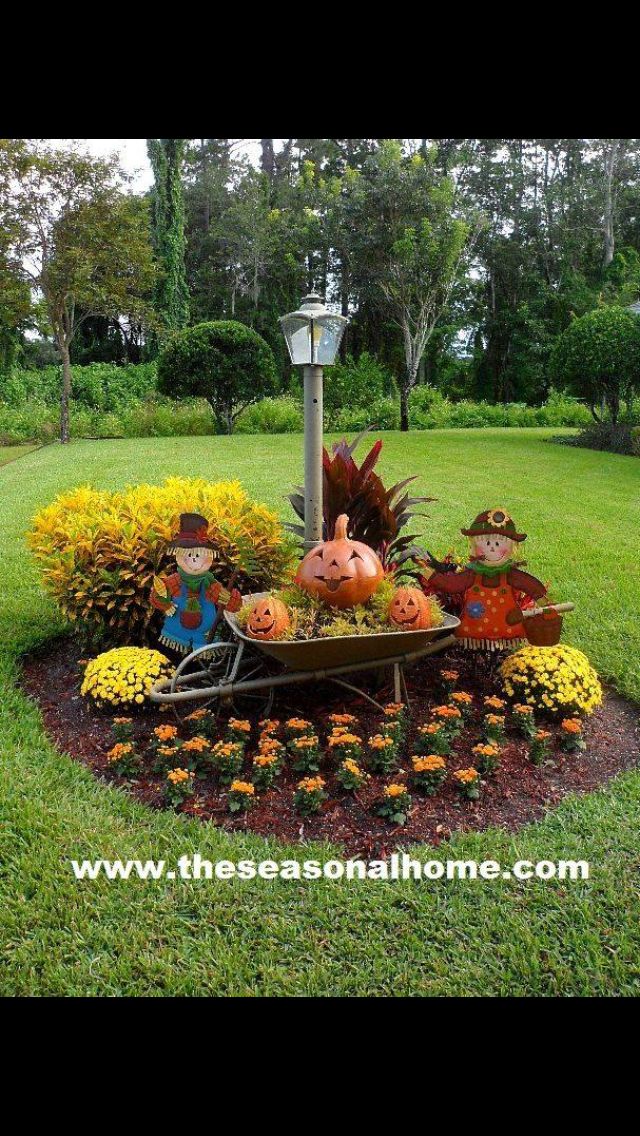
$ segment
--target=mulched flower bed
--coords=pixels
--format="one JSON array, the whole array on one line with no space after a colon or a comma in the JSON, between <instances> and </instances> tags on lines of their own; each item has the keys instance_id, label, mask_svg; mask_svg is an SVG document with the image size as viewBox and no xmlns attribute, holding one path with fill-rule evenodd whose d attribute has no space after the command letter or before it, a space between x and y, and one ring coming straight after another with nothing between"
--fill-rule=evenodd
<instances>
[{"instance_id":1,"label":"mulched flower bed","mask_svg":"<svg viewBox=\"0 0 640 1136\"><path fill-rule=\"evenodd\" d=\"M514 830L537 819L569 793L594 790L615 775L639 763L638 710L609 690L602 707L585 722L586 753L565 754L556 743L551 748L551 761L537 768L527 758L527 743L508 730L497 773L484 777L479 800L461 800L449 777L435 797L422 797L412 788L413 806L406 826L399 828L374 815L371 808L385 785L397 775L373 776L365 788L353 795L344 792L336 782L329 759L325 757L321 771L329 798L318 815L304 819L291 808L295 786L302 775L287 769L271 790L262 793L249 815L229 815L226 805L226 792L211 778L196 781L196 793L180 809L229 830L245 829L291 842L320 839L343 845L347 855L380 856L398 846L418 842L439 843L455 830L481 830L492 825ZM110 715L98 711L79 696L82 669L77 643L61 639L24 658L23 686L40 708L47 732L59 749L89 766L97 775L124 787L143 803L162 808L162 777L149 773L129 782L107 769L106 753L114 743ZM430 707L446 700L436 686L442 667L460 671L456 688L473 693L476 710L446 761L449 772L473 765L472 746L481 740L480 709L484 695L501 693L493 667L461 651L451 651L444 656L422 660L405 672L410 701L410 723L404 752L411 755L413 731L427 721ZM270 716L283 722L294 715L311 720L323 743L330 729L329 714L347 712L358 716L358 732L364 739L379 731L382 714L364 699L350 696L331 683L281 688ZM156 725L175 721L172 712L149 706L134 713L134 739L143 748ZM394 699L392 686L382 686L379 676L359 676L362 686L383 703ZM247 749L246 777L256 746L257 726ZM188 727L180 728L185 738L190 734ZM401 765L408 772L407 759Z\"/></svg>"}]
</instances>

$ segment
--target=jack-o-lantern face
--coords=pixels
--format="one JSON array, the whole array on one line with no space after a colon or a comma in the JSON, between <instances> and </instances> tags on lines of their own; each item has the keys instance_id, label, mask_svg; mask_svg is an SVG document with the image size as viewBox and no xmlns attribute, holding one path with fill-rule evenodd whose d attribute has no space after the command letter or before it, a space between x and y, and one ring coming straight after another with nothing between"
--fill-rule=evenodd
<instances>
[{"instance_id":1,"label":"jack-o-lantern face","mask_svg":"<svg viewBox=\"0 0 640 1136\"><path fill-rule=\"evenodd\" d=\"M251 638L261 640L277 639L288 629L290 622L288 610L282 601L273 596L269 595L258 600L249 615L246 627L246 633Z\"/></svg>"},{"instance_id":2,"label":"jack-o-lantern face","mask_svg":"<svg viewBox=\"0 0 640 1136\"><path fill-rule=\"evenodd\" d=\"M429 629L432 625L432 616L431 607L428 599L421 590L415 587L400 587L394 593L389 607L388 616L390 622L397 628L407 631Z\"/></svg>"},{"instance_id":3,"label":"jack-o-lantern face","mask_svg":"<svg viewBox=\"0 0 640 1136\"><path fill-rule=\"evenodd\" d=\"M309 552L301 562L296 577L296 583L305 590L318 596L323 602L332 607L345 608L366 602L373 594L384 576L382 565L375 552L366 544L347 538L348 517L344 513L336 521L334 539L323 543Z\"/></svg>"}]
</instances>

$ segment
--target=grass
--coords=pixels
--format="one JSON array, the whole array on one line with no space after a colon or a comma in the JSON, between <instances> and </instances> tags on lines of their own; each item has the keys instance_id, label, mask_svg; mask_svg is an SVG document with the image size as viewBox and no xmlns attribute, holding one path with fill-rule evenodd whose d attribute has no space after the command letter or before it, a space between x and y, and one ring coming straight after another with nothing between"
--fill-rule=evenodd
<instances>
[{"instance_id":1,"label":"grass","mask_svg":"<svg viewBox=\"0 0 640 1136\"><path fill-rule=\"evenodd\" d=\"M0 446L0 467L1 467L28 453L33 451L36 447L33 445L28 444L24 445Z\"/></svg>"},{"instance_id":2,"label":"grass","mask_svg":"<svg viewBox=\"0 0 640 1136\"><path fill-rule=\"evenodd\" d=\"M640 929L637 921L640 807L640 772L627 773L596 794L566 800L543 820L512 837L500 831L457 836L437 855L496 860L577 858L591 861L591 880L581 882L367 883L73 881L69 858L176 858L194 850L211 859L287 855L283 848L250 835L233 835L169 814L153 814L118 791L96 782L87 770L52 749L42 731L38 712L14 685L19 654L61 629L55 611L38 590L37 577L23 551L22 536L34 511L61 490L90 481L107 489L173 474L240 478L254 495L288 514L283 495L302 470L301 438L289 437L153 439L50 446L0 470L3 600L0 612L0 734L2 742L0 814L0 993L26 995L636 995L640 988ZM640 465L635 459L548 445L549 430L500 430L386 434L381 469L390 481L417 472L420 490L437 497L424 524L431 550L446 551L461 526L487 505L506 505L529 535L530 569L553 582L556 597L575 599L577 611L567 622L567 640L587 651L598 669L626 694L640 702L640 637L638 548ZM304 856L336 854L316 846Z\"/></svg>"}]
</instances>

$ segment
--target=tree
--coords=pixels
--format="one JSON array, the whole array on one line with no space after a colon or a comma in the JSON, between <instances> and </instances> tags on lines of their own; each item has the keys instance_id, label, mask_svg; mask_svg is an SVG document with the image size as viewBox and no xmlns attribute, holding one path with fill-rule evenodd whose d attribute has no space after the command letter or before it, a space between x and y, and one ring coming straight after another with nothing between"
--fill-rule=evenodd
<instances>
[{"instance_id":1,"label":"tree","mask_svg":"<svg viewBox=\"0 0 640 1136\"><path fill-rule=\"evenodd\" d=\"M60 438L63 443L69 442L69 406L72 388L71 344L84 320L92 316L119 317L123 312L150 319L150 310L146 299L154 279L146 204L140 199L127 196L122 192L123 177L114 159L98 159L81 153L74 147L68 150L43 149L39 143L23 143L15 150L0 141L0 165L10 177L0 180L4 186L3 209L12 227L12 267L18 279L26 279L43 299L47 316L62 363Z\"/></svg>"},{"instance_id":2,"label":"tree","mask_svg":"<svg viewBox=\"0 0 640 1136\"><path fill-rule=\"evenodd\" d=\"M273 353L268 345L257 332L237 321L225 320L201 323L176 334L158 357L158 384L161 392L173 398L190 397L204 397L226 427L227 433L232 434L234 421L242 410L262 397L275 393L277 374Z\"/></svg>"},{"instance_id":3,"label":"tree","mask_svg":"<svg viewBox=\"0 0 640 1136\"><path fill-rule=\"evenodd\" d=\"M553 370L559 381L570 386L578 395L585 398L596 421L601 421L601 415L596 408L603 405L608 409L613 423L617 423L622 399L629 398L632 392L640 387L640 318L622 308L612 306L597 309L575 320L558 340L553 352Z\"/></svg>"},{"instance_id":4,"label":"tree","mask_svg":"<svg viewBox=\"0 0 640 1136\"><path fill-rule=\"evenodd\" d=\"M404 154L397 141L388 140L364 163L362 174L351 180L348 191L353 197L358 246L352 257L354 276L365 290L375 289L378 308L384 310L384 302L402 336L405 364L400 383L402 431L409 428L408 407L410 391L416 383L423 354L437 322L447 305L454 285L461 271L463 259L477 235L477 229L464 217L456 214L454 182L448 177L441 177L435 166L436 150L432 148L425 153Z\"/></svg>"},{"instance_id":5,"label":"tree","mask_svg":"<svg viewBox=\"0 0 640 1136\"><path fill-rule=\"evenodd\" d=\"M159 268L153 306L165 334L180 330L189 323L189 293L187 285L185 265L185 215L181 173L186 151L187 139L147 139L147 149L154 176L154 187L152 195L152 204L154 247Z\"/></svg>"}]
</instances>

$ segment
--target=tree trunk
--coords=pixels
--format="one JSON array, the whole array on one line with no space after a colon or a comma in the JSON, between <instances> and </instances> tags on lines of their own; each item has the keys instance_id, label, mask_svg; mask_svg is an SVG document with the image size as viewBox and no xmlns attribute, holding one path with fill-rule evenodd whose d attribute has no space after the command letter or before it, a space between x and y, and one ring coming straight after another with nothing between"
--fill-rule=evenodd
<instances>
[{"instance_id":1,"label":"tree trunk","mask_svg":"<svg viewBox=\"0 0 640 1136\"><path fill-rule=\"evenodd\" d=\"M409 401L410 377L407 373L403 378L400 385L400 428L403 433L409 431Z\"/></svg>"},{"instance_id":2,"label":"tree trunk","mask_svg":"<svg viewBox=\"0 0 640 1136\"><path fill-rule=\"evenodd\" d=\"M261 171L266 174L270 181L273 179L275 171L275 155L273 143L273 139L260 139L261 151Z\"/></svg>"},{"instance_id":3,"label":"tree trunk","mask_svg":"<svg viewBox=\"0 0 640 1136\"><path fill-rule=\"evenodd\" d=\"M615 250L614 217L614 204L615 200L614 187L614 179L619 140L615 139L605 150L604 157L604 174L605 178L604 199L604 247L603 268L606 269L613 261Z\"/></svg>"},{"instance_id":4,"label":"tree trunk","mask_svg":"<svg viewBox=\"0 0 640 1136\"><path fill-rule=\"evenodd\" d=\"M62 361L61 411L60 418L60 440L62 444L67 444L70 440L70 401L72 386L72 374L69 347L67 343L63 341L58 343Z\"/></svg>"},{"instance_id":5,"label":"tree trunk","mask_svg":"<svg viewBox=\"0 0 640 1136\"><path fill-rule=\"evenodd\" d=\"M226 431L229 436L233 433L233 410L231 406L227 406L225 410L225 417Z\"/></svg>"}]
</instances>

